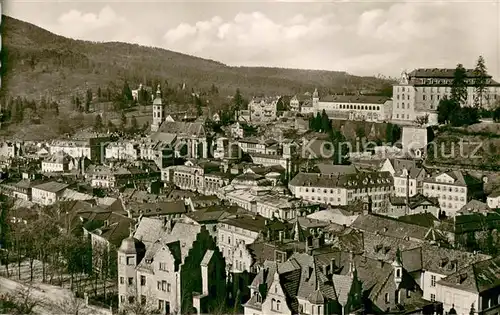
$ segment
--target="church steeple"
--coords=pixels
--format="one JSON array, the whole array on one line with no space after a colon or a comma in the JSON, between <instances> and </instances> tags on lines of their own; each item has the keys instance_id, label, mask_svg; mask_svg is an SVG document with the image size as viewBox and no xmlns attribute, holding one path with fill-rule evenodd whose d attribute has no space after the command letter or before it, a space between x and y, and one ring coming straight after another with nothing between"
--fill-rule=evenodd
<instances>
[{"instance_id":1,"label":"church steeple","mask_svg":"<svg viewBox=\"0 0 500 315\"><path fill-rule=\"evenodd\" d=\"M164 120L164 108L161 96L161 90L160 85L157 85L156 97L153 101L153 121L151 126L151 130L152 132L156 132L157 131Z\"/></svg>"},{"instance_id":2,"label":"church steeple","mask_svg":"<svg viewBox=\"0 0 500 315\"><path fill-rule=\"evenodd\" d=\"M157 98L161 98L161 89L159 83L157 87L156 96Z\"/></svg>"}]
</instances>

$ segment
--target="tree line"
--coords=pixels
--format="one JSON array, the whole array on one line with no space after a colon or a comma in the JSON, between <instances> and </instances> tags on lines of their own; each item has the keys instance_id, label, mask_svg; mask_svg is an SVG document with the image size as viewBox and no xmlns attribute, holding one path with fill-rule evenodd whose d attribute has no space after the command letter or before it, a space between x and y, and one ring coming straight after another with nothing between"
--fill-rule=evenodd
<instances>
[{"instance_id":1,"label":"tree line","mask_svg":"<svg viewBox=\"0 0 500 315\"><path fill-rule=\"evenodd\" d=\"M107 248L92 246L89 238L83 235L83 227L72 222L70 215L62 209L60 205L38 209L37 214L25 221L20 219L13 222L12 217L16 216L12 207L12 200L1 194L0 233L0 262L4 269L7 277L17 277L20 281L22 276L22 265L27 264L29 268L29 281L33 282L39 274L35 275L37 262L41 263L41 282L60 285L67 279L63 279L69 276L70 286L71 291L83 293L89 285L96 295L102 289L106 295L106 282L116 279L117 273L117 264L116 251L108 251ZM95 268L98 261L101 268ZM88 224L93 224L91 220Z\"/></svg>"},{"instance_id":2,"label":"tree line","mask_svg":"<svg viewBox=\"0 0 500 315\"><path fill-rule=\"evenodd\" d=\"M468 92L467 71L462 64L458 64L455 70L451 86L451 90L450 97L446 97L440 100L437 110L438 114L438 122L441 124L449 124L453 126L467 126L478 122L481 115L492 116L495 121L500 121L500 110L497 106L491 114L484 114L483 106L487 95L487 86L488 74L484 58L480 55L473 71L474 79L473 85L474 87L473 106L467 106Z\"/></svg>"}]
</instances>

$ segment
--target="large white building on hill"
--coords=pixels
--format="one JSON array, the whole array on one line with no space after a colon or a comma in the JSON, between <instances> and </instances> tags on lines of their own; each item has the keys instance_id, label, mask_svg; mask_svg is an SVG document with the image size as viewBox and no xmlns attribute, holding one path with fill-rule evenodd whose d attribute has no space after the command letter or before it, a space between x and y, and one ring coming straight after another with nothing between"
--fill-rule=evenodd
<instances>
[{"instance_id":1,"label":"large white building on hill","mask_svg":"<svg viewBox=\"0 0 500 315\"><path fill-rule=\"evenodd\" d=\"M437 108L440 100L446 97L450 97L452 83L455 69L422 69L416 69L409 73L403 73L399 82L393 86L393 110L392 117L393 121L400 123L412 123L417 117L422 116L429 115L429 124L437 124ZM500 83L493 80L491 76L487 76L486 81L486 92L483 98L481 106L490 109L500 98ZM475 77L473 70L467 70L468 97L465 106L473 106L476 95L474 83Z\"/></svg>"}]
</instances>

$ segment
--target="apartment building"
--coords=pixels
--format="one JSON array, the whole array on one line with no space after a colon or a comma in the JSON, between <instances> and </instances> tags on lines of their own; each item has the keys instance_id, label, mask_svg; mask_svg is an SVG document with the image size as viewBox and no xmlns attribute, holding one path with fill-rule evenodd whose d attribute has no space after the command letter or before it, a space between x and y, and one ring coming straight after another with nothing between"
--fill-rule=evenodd
<instances>
[{"instance_id":1,"label":"apartment building","mask_svg":"<svg viewBox=\"0 0 500 315\"><path fill-rule=\"evenodd\" d=\"M170 166L162 170L162 181L172 183L181 189L193 191L208 195L215 195L223 187L229 184L230 178L220 171L220 166L219 164L206 161L201 161L195 164L194 162L188 161L183 165Z\"/></svg>"},{"instance_id":2,"label":"apartment building","mask_svg":"<svg viewBox=\"0 0 500 315\"><path fill-rule=\"evenodd\" d=\"M37 204L44 205L51 205L59 201L63 194L66 189L69 185L62 183L56 182L52 181L54 182L49 182L37 185L32 187L31 192L32 202Z\"/></svg>"},{"instance_id":3,"label":"apartment building","mask_svg":"<svg viewBox=\"0 0 500 315\"><path fill-rule=\"evenodd\" d=\"M41 166L42 172L48 173L49 172L65 172L69 171L79 165L75 165L73 158L64 152L62 151L49 156L42 161Z\"/></svg>"},{"instance_id":4,"label":"apartment building","mask_svg":"<svg viewBox=\"0 0 500 315\"><path fill-rule=\"evenodd\" d=\"M449 171L432 176L424 179L423 184L423 193L425 196L438 198L441 210L441 215L452 217L460 210L477 191L482 190L482 182L479 180L467 174L460 171Z\"/></svg>"},{"instance_id":5,"label":"apartment building","mask_svg":"<svg viewBox=\"0 0 500 315\"><path fill-rule=\"evenodd\" d=\"M280 100L281 96L277 96L273 97L253 97L248 106L248 109L250 113L250 121L261 122L272 121L277 118L278 101Z\"/></svg>"},{"instance_id":6,"label":"apartment building","mask_svg":"<svg viewBox=\"0 0 500 315\"><path fill-rule=\"evenodd\" d=\"M440 100L450 96L452 83L455 69L429 69L421 68L413 70L409 73L403 73L398 84L393 86L393 108L392 119L396 122L410 123L420 116L429 115L429 123L433 124L437 124L437 114L436 110ZM500 84L494 81L491 76L487 76L487 89L482 106L489 109L500 97ZM474 84L475 75L472 69L468 69L466 74L468 87L467 86L468 97L465 106L473 106L476 94Z\"/></svg>"},{"instance_id":7,"label":"apartment building","mask_svg":"<svg viewBox=\"0 0 500 315\"><path fill-rule=\"evenodd\" d=\"M222 253L226 261L226 265L229 269L233 269L233 255L239 244L243 244L247 245L253 243L258 238L260 233L265 229L268 222L265 217L247 214L235 214L221 220L217 225L217 246ZM246 265L241 268L246 269Z\"/></svg>"},{"instance_id":8,"label":"apartment building","mask_svg":"<svg viewBox=\"0 0 500 315\"><path fill-rule=\"evenodd\" d=\"M296 95L291 98L289 103L290 109L293 112L301 112L302 106L303 106L308 103L312 104L312 97L310 93L308 91L308 93L300 95Z\"/></svg>"},{"instance_id":9,"label":"apartment building","mask_svg":"<svg viewBox=\"0 0 500 315\"><path fill-rule=\"evenodd\" d=\"M122 140L124 141L112 142L106 145L105 152L105 158L109 160L120 160L133 161L137 160L140 156L139 149L139 145L134 141L130 141Z\"/></svg>"},{"instance_id":10,"label":"apartment building","mask_svg":"<svg viewBox=\"0 0 500 315\"><path fill-rule=\"evenodd\" d=\"M49 151L51 155L61 152L63 152L67 154L73 158L85 157L92 160L92 149L96 149L91 147L88 141L82 140L58 140L50 143L49 146Z\"/></svg>"},{"instance_id":11,"label":"apartment building","mask_svg":"<svg viewBox=\"0 0 500 315\"><path fill-rule=\"evenodd\" d=\"M346 205L357 200L372 199L372 208L374 212L383 209L387 204L388 197L393 194L394 190L393 185L393 178L389 172L366 172L354 174L341 174L343 175L312 173L304 173L300 172L289 182L289 189L294 196L308 201L332 205Z\"/></svg>"},{"instance_id":12,"label":"apartment building","mask_svg":"<svg viewBox=\"0 0 500 315\"><path fill-rule=\"evenodd\" d=\"M408 192L408 196L411 197L423 193L423 180L427 177L427 172L422 168L417 166L416 160L398 159L386 159L379 171L387 171L391 173L393 177L394 187L394 195L400 197L406 197Z\"/></svg>"},{"instance_id":13,"label":"apartment building","mask_svg":"<svg viewBox=\"0 0 500 315\"><path fill-rule=\"evenodd\" d=\"M360 311L369 314L394 314L398 313L415 314L433 314L434 303L422 300L422 291L416 282L409 276L399 257L390 263L383 262L352 253L336 252L325 252L323 253L296 253L283 263L267 263L256 276L251 284L251 297L248 302L244 304L245 314L308 314L312 315L325 314L356 314ZM264 285L269 288L266 293L258 289Z\"/></svg>"},{"instance_id":14,"label":"apartment building","mask_svg":"<svg viewBox=\"0 0 500 315\"><path fill-rule=\"evenodd\" d=\"M491 259L480 261L459 269L455 272L440 280L436 281L436 299L442 301L444 309L449 314L497 314L500 310L500 257L496 257Z\"/></svg>"}]
</instances>

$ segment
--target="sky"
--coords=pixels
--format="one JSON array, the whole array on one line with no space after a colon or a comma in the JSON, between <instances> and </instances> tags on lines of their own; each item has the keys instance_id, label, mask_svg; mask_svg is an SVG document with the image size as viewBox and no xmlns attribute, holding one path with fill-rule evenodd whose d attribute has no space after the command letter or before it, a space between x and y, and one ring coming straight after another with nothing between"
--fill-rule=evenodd
<instances>
[{"instance_id":1,"label":"sky","mask_svg":"<svg viewBox=\"0 0 500 315\"><path fill-rule=\"evenodd\" d=\"M84 1L60 1L50 0L38 1L6 0L3 7L4 14L35 24L55 33L68 37L96 41L120 41L159 47L215 60L231 65L284 67L289 68L336 70L359 75L382 75L399 77L402 72L418 68L454 68L459 62L468 68L473 68L479 55L485 58L488 71L496 80L500 82L500 0L438 1L393 1L343 0L321 1L306 0L214 1L113 1L88 0Z\"/></svg>"}]
</instances>

